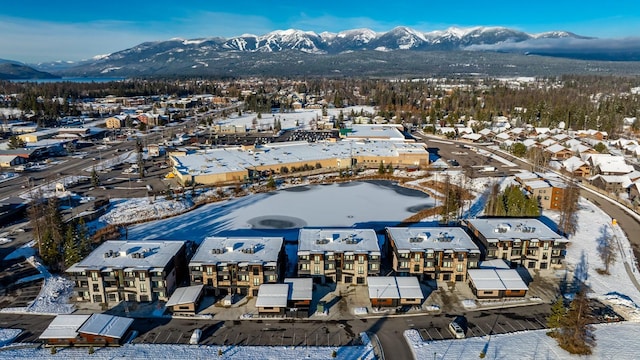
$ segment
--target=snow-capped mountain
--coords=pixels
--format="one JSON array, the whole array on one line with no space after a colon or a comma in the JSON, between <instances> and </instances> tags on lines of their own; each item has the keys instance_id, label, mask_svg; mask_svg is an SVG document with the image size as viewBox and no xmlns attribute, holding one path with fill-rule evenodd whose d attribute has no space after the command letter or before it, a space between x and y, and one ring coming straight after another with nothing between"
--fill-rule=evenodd
<instances>
[{"instance_id":1,"label":"snow-capped mountain","mask_svg":"<svg viewBox=\"0 0 640 360\"><path fill-rule=\"evenodd\" d=\"M371 53L389 54L375 61L376 68L405 57L398 54L410 51L415 52L455 51L459 53L468 50L490 52L525 54L540 54L551 56L577 57L587 49L593 49L590 42L603 40L582 37L569 32L560 31L532 34L503 27L482 27L460 28L452 27L445 30L425 32L401 26L386 32L378 32L368 29L353 29L336 33L326 32L318 33L293 29L275 31L262 35L246 34L230 38L215 37L194 39L171 39L164 41L146 42L127 49L80 62L75 66L60 70L59 74L77 76L183 75L200 74L233 75L245 73L250 70L260 73L280 68L285 73L295 67L295 73L306 73L306 68L312 63L322 71L333 73L343 73L341 68L354 65L353 61L366 68L363 62L372 61ZM344 63L345 55L362 51L370 52L367 58L351 57L352 63ZM568 52L567 45L583 47L576 51ZM406 57L406 61L413 61L414 56Z\"/></svg>"}]
</instances>

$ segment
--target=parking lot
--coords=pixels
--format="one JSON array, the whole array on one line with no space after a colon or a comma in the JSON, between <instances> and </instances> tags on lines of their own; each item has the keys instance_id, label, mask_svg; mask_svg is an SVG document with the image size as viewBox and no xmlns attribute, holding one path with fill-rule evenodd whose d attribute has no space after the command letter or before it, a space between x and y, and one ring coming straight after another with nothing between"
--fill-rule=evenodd
<instances>
[{"instance_id":1,"label":"parking lot","mask_svg":"<svg viewBox=\"0 0 640 360\"><path fill-rule=\"evenodd\" d=\"M347 321L328 321L314 320L296 321L275 319L271 320L246 320L222 321L174 319L165 324L159 324L153 329L149 319L140 319L134 322L133 329L139 332L133 343L174 344L188 344L194 329L202 329L202 334L199 344L208 345L279 346L337 346L354 345L359 340Z\"/></svg>"}]
</instances>

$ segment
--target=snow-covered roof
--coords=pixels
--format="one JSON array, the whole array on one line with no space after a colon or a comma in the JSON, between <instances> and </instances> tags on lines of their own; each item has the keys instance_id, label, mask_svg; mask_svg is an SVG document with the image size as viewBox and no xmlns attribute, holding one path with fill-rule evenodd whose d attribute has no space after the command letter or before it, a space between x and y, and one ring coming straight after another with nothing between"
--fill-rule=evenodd
<instances>
[{"instance_id":1,"label":"snow-covered roof","mask_svg":"<svg viewBox=\"0 0 640 360\"><path fill-rule=\"evenodd\" d=\"M176 288L174 292L169 299L165 305L168 307L177 305L193 303L196 302L201 293L204 285L195 285L186 287L182 287Z\"/></svg>"},{"instance_id":2,"label":"snow-covered roof","mask_svg":"<svg viewBox=\"0 0 640 360\"><path fill-rule=\"evenodd\" d=\"M511 267L502 259L488 259L490 260L481 261L478 265L480 269L508 269Z\"/></svg>"},{"instance_id":3,"label":"snow-covered roof","mask_svg":"<svg viewBox=\"0 0 640 360\"><path fill-rule=\"evenodd\" d=\"M495 138L501 140L506 140L511 139L511 135L506 132L503 132L496 135Z\"/></svg>"},{"instance_id":4,"label":"snow-covered roof","mask_svg":"<svg viewBox=\"0 0 640 360\"><path fill-rule=\"evenodd\" d=\"M313 291L313 278L285 278L284 284L289 284L289 291L288 300L311 300Z\"/></svg>"},{"instance_id":5,"label":"snow-covered roof","mask_svg":"<svg viewBox=\"0 0 640 360\"><path fill-rule=\"evenodd\" d=\"M546 241L550 240L564 242L568 242L567 239L556 233L539 220L535 219L519 218L484 218L480 219L472 219L466 220L486 238L488 242L508 241L529 240L533 241L537 240Z\"/></svg>"},{"instance_id":6,"label":"snow-covered roof","mask_svg":"<svg viewBox=\"0 0 640 360\"><path fill-rule=\"evenodd\" d=\"M527 181L526 184L526 186L531 188L532 189L536 189L547 188L551 187L551 184L544 180L540 179L540 180L531 181Z\"/></svg>"},{"instance_id":7,"label":"snow-covered roof","mask_svg":"<svg viewBox=\"0 0 640 360\"><path fill-rule=\"evenodd\" d=\"M605 182L610 184L614 184L618 183L623 187L625 188L631 185L632 182L628 176L624 175L598 175L593 178L594 179L599 177Z\"/></svg>"},{"instance_id":8,"label":"snow-covered roof","mask_svg":"<svg viewBox=\"0 0 640 360\"><path fill-rule=\"evenodd\" d=\"M420 154L428 158L429 154L424 144L398 141L357 141L322 142L311 143L303 142L276 143L264 145L252 150L244 150L240 147L236 147L209 149L195 153L182 156L172 156L176 170L183 174L199 175L218 174L241 171L261 166L277 166L291 163L308 162L330 159L346 159L356 156L380 157L397 156L401 154Z\"/></svg>"},{"instance_id":9,"label":"snow-covered roof","mask_svg":"<svg viewBox=\"0 0 640 360\"><path fill-rule=\"evenodd\" d=\"M515 269L469 269L468 272L469 278L475 288L480 291L509 290L527 290L529 289Z\"/></svg>"},{"instance_id":10,"label":"snow-covered roof","mask_svg":"<svg viewBox=\"0 0 640 360\"><path fill-rule=\"evenodd\" d=\"M478 133L484 136L486 136L492 134L492 130L488 128L483 128L485 129L481 129Z\"/></svg>"},{"instance_id":11,"label":"snow-covered roof","mask_svg":"<svg viewBox=\"0 0 640 360\"><path fill-rule=\"evenodd\" d=\"M78 329L87 321L91 315L57 315L45 330L39 337L41 339L71 339L76 338Z\"/></svg>"},{"instance_id":12,"label":"snow-covered roof","mask_svg":"<svg viewBox=\"0 0 640 360\"><path fill-rule=\"evenodd\" d=\"M552 145L545 147L545 149L544 150L553 154L563 151L570 150L565 147L559 144L552 144Z\"/></svg>"},{"instance_id":13,"label":"snow-covered roof","mask_svg":"<svg viewBox=\"0 0 640 360\"><path fill-rule=\"evenodd\" d=\"M446 227L387 227L386 229L390 237L393 241L398 252L402 253L427 251L426 252L453 250L459 252L479 253L479 249L466 232L462 228Z\"/></svg>"},{"instance_id":14,"label":"snow-covered roof","mask_svg":"<svg viewBox=\"0 0 640 360\"><path fill-rule=\"evenodd\" d=\"M191 260L188 266L200 266L204 264L224 264L228 263L270 265L276 266L277 261L284 242L283 237L207 237L200 245Z\"/></svg>"},{"instance_id":15,"label":"snow-covered roof","mask_svg":"<svg viewBox=\"0 0 640 360\"><path fill-rule=\"evenodd\" d=\"M556 145L557 143L555 140L551 139L547 139L541 142L540 141L540 145L546 148L547 147L549 147L553 145ZM564 149L564 147L560 145L557 145L562 149Z\"/></svg>"},{"instance_id":16,"label":"snow-covered roof","mask_svg":"<svg viewBox=\"0 0 640 360\"><path fill-rule=\"evenodd\" d=\"M70 267L66 272L80 272L90 270L108 271L112 269L149 270L156 268L162 270L180 250L184 245L185 241L127 241L111 240L103 243L85 258L79 262Z\"/></svg>"},{"instance_id":17,"label":"snow-covered roof","mask_svg":"<svg viewBox=\"0 0 640 360\"><path fill-rule=\"evenodd\" d=\"M399 130L397 125L377 124L368 124L364 125L351 125L352 132L346 134L347 138L362 139L375 139L379 140L383 139L395 141L404 141L404 136L400 130Z\"/></svg>"},{"instance_id":18,"label":"snow-covered roof","mask_svg":"<svg viewBox=\"0 0 640 360\"><path fill-rule=\"evenodd\" d=\"M255 306L259 308L262 307L286 307L287 303L288 296L289 290L289 284L262 284L259 288L258 294Z\"/></svg>"},{"instance_id":19,"label":"snow-covered roof","mask_svg":"<svg viewBox=\"0 0 640 360\"><path fill-rule=\"evenodd\" d=\"M520 181L526 182L528 180L533 180L538 179L541 177L537 174L529 171L522 171L522 172L515 174L516 179L517 178L521 180Z\"/></svg>"},{"instance_id":20,"label":"snow-covered roof","mask_svg":"<svg viewBox=\"0 0 640 360\"><path fill-rule=\"evenodd\" d=\"M405 299L424 299L424 295L421 290L420 285L416 277L395 277L398 288L400 298Z\"/></svg>"},{"instance_id":21,"label":"snow-covered roof","mask_svg":"<svg viewBox=\"0 0 640 360\"><path fill-rule=\"evenodd\" d=\"M480 140L483 136L484 135L472 133L467 133L469 134L465 134L460 138L469 140L474 141Z\"/></svg>"},{"instance_id":22,"label":"snow-covered roof","mask_svg":"<svg viewBox=\"0 0 640 360\"><path fill-rule=\"evenodd\" d=\"M298 247L298 255L307 255L311 253L326 253L330 252L349 253L369 253L373 255L380 255L380 249L376 233L373 229L312 229L304 228L299 230Z\"/></svg>"},{"instance_id":23,"label":"snow-covered roof","mask_svg":"<svg viewBox=\"0 0 640 360\"><path fill-rule=\"evenodd\" d=\"M536 145L538 143L533 139L526 139L522 141L522 144L526 146L524 147L530 148Z\"/></svg>"},{"instance_id":24,"label":"snow-covered roof","mask_svg":"<svg viewBox=\"0 0 640 360\"><path fill-rule=\"evenodd\" d=\"M382 276L378 277L367 277L368 290L370 299L400 299L400 294L397 285L396 281L396 277L386 276Z\"/></svg>"},{"instance_id":25,"label":"snow-covered roof","mask_svg":"<svg viewBox=\"0 0 640 360\"><path fill-rule=\"evenodd\" d=\"M133 319L105 314L92 314L90 318L78 329L78 333L83 333L120 339L126 333L133 321Z\"/></svg>"}]
</instances>

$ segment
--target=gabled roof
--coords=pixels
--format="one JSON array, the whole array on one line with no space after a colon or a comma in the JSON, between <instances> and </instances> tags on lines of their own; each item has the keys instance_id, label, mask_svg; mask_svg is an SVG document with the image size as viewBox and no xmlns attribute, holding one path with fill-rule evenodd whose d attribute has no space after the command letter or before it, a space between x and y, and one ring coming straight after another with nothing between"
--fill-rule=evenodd
<instances>
[{"instance_id":1,"label":"gabled roof","mask_svg":"<svg viewBox=\"0 0 640 360\"><path fill-rule=\"evenodd\" d=\"M77 337L77 331L91 315L57 315L45 330L39 337L41 339L72 339Z\"/></svg>"},{"instance_id":2,"label":"gabled roof","mask_svg":"<svg viewBox=\"0 0 640 360\"><path fill-rule=\"evenodd\" d=\"M562 166L568 171L572 172L584 165L588 165L587 163L583 161L579 158L575 156L573 156L563 161L562 162Z\"/></svg>"},{"instance_id":3,"label":"gabled roof","mask_svg":"<svg viewBox=\"0 0 640 360\"><path fill-rule=\"evenodd\" d=\"M552 154L556 154L563 151L570 151L570 150L559 144L554 144L545 148L544 150Z\"/></svg>"},{"instance_id":4,"label":"gabled roof","mask_svg":"<svg viewBox=\"0 0 640 360\"><path fill-rule=\"evenodd\" d=\"M558 143L555 140L551 139L547 139L541 142L540 141L540 145L546 148L552 146L552 145L556 145ZM557 145L560 146L562 145Z\"/></svg>"},{"instance_id":5,"label":"gabled roof","mask_svg":"<svg viewBox=\"0 0 640 360\"><path fill-rule=\"evenodd\" d=\"M528 286L524 282L518 273L516 269L469 269L468 271L469 279L477 290L484 291L507 290L528 290Z\"/></svg>"}]
</instances>

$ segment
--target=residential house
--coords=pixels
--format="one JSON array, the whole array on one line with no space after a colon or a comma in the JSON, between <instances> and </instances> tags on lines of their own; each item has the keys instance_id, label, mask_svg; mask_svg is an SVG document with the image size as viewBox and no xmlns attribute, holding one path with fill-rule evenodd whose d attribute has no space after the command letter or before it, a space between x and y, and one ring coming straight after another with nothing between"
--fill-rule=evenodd
<instances>
[{"instance_id":1,"label":"residential house","mask_svg":"<svg viewBox=\"0 0 640 360\"><path fill-rule=\"evenodd\" d=\"M116 115L111 117L110 117L105 120L105 124L108 129L118 129L124 127L125 127L127 119L129 118L129 115Z\"/></svg>"},{"instance_id":2,"label":"residential house","mask_svg":"<svg viewBox=\"0 0 640 360\"><path fill-rule=\"evenodd\" d=\"M376 276L380 274L381 251L375 231L371 229L300 229L298 241L298 277L311 277L320 282L338 282L348 284L364 285L368 276Z\"/></svg>"},{"instance_id":3,"label":"residential house","mask_svg":"<svg viewBox=\"0 0 640 360\"><path fill-rule=\"evenodd\" d=\"M540 221L536 219L490 218L470 219L465 221L467 228L472 235L482 243L485 251L484 255L485 259L502 259L510 263L514 266L519 265L531 270L535 269L562 268L568 241L565 237L557 234Z\"/></svg>"},{"instance_id":4,"label":"residential house","mask_svg":"<svg viewBox=\"0 0 640 360\"><path fill-rule=\"evenodd\" d=\"M392 265L394 272L401 276L416 276L422 280L429 280L433 279L441 281L453 282L466 281L467 269L477 267L481 251L462 228L423 227L387 227L386 230L393 254Z\"/></svg>"},{"instance_id":5,"label":"residential house","mask_svg":"<svg viewBox=\"0 0 640 360\"><path fill-rule=\"evenodd\" d=\"M278 283L281 278L282 269L280 265L284 263L284 256L283 247L284 241L282 237L207 237L200 245L189 263L189 269L191 284L204 284L206 290L214 292L216 296L222 294L237 294L257 296L260 285L266 283Z\"/></svg>"},{"instance_id":6,"label":"residential house","mask_svg":"<svg viewBox=\"0 0 640 360\"><path fill-rule=\"evenodd\" d=\"M25 158L15 155L0 155L0 168L8 168L20 165L26 163L26 162Z\"/></svg>"},{"instance_id":7,"label":"residential house","mask_svg":"<svg viewBox=\"0 0 640 360\"><path fill-rule=\"evenodd\" d=\"M606 192L614 194L619 194L626 193L628 188L632 183L628 176L624 175L597 175L591 179L591 184L596 187Z\"/></svg>"},{"instance_id":8,"label":"residential house","mask_svg":"<svg viewBox=\"0 0 640 360\"><path fill-rule=\"evenodd\" d=\"M88 301L94 303L106 303L113 304L123 301L147 302L161 300L166 302L176 288L178 283L186 279L186 262L185 255L186 243L182 241L119 241L111 240L103 243L99 246L84 259L68 268L66 272L68 276L75 284L74 290L77 301Z\"/></svg>"},{"instance_id":9,"label":"residential house","mask_svg":"<svg viewBox=\"0 0 640 360\"><path fill-rule=\"evenodd\" d=\"M604 175L623 175L632 172L634 169L632 165L627 164L623 156L617 156L609 154L588 154L584 160L591 164L593 175L599 174Z\"/></svg>"},{"instance_id":10,"label":"residential house","mask_svg":"<svg viewBox=\"0 0 640 360\"><path fill-rule=\"evenodd\" d=\"M559 144L555 144L544 148L544 152L550 154L551 159L554 160L558 160L560 161L565 160L573 156L574 154L571 150Z\"/></svg>"},{"instance_id":11,"label":"residential house","mask_svg":"<svg viewBox=\"0 0 640 360\"><path fill-rule=\"evenodd\" d=\"M575 156L567 159L562 162L562 170L566 173L578 178L584 178L590 176L591 172L591 168L588 163Z\"/></svg>"}]
</instances>

